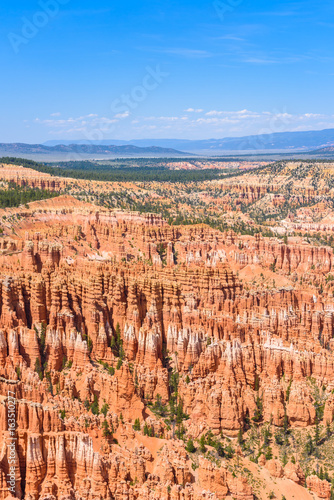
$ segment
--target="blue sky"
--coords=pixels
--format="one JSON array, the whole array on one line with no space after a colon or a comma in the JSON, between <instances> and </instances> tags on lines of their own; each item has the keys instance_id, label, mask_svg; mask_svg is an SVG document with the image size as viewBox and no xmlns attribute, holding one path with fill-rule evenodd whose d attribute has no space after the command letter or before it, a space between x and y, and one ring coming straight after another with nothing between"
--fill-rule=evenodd
<instances>
[{"instance_id":1,"label":"blue sky","mask_svg":"<svg viewBox=\"0 0 334 500\"><path fill-rule=\"evenodd\" d=\"M0 130L0 142L41 142L52 139L204 138L234 136L295 130L334 128L334 57L332 50L334 39L334 3L330 0L323 0L317 5L312 1L217 0L213 1L183 0L162 2L157 0L138 2L72 0L16 1L3 0L0 7L0 47L2 62Z\"/></svg>"}]
</instances>

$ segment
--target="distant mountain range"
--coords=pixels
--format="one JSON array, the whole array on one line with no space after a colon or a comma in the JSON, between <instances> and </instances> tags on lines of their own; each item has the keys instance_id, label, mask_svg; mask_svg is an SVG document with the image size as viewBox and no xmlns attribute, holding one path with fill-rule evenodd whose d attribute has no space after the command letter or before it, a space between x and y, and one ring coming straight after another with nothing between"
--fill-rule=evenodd
<instances>
[{"instance_id":1,"label":"distant mountain range","mask_svg":"<svg viewBox=\"0 0 334 500\"><path fill-rule=\"evenodd\" d=\"M308 151L329 146L334 145L334 129L329 129L318 131L286 132L240 137L230 137L219 139L195 140L171 139L138 139L126 141L116 140L108 140L92 142L82 140L74 141L61 140L57 141L49 141L44 144L49 146L75 144L106 145L114 144L118 146L127 145L131 145L139 147L152 147L171 148L183 151L201 154L216 154L220 152L263 151L284 151L288 152L303 151Z\"/></svg>"},{"instance_id":2,"label":"distant mountain range","mask_svg":"<svg viewBox=\"0 0 334 500\"><path fill-rule=\"evenodd\" d=\"M127 141L119 140L90 141L84 140L52 140L42 144L8 143L0 143L0 156L24 156L31 159L46 161L72 159L84 159L122 157L184 157L194 154L205 156L211 156L231 154L235 155L260 153L269 154L281 153L302 154L333 156L334 138L334 129L328 129L319 131L287 132L231 138L196 140L172 139L139 139Z\"/></svg>"},{"instance_id":3,"label":"distant mountain range","mask_svg":"<svg viewBox=\"0 0 334 500\"><path fill-rule=\"evenodd\" d=\"M333 156L334 154L334 146L330 146L315 150L311 152L312 154L328 156Z\"/></svg>"},{"instance_id":4,"label":"distant mountain range","mask_svg":"<svg viewBox=\"0 0 334 500\"><path fill-rule=\"evenodd\" d=\"M21 154L34 155L48 155L53 156L59 154L97 155L102 157L107 156L163 156L185 156L185 153L171 148L165 148L156 146L142 147L131 145L102 145L89 143L84 144L78 143L63 144L61 143L56 145L40 144L10 143L0 143L0 154L23 155Z\"/></svg>"}]
</instances>

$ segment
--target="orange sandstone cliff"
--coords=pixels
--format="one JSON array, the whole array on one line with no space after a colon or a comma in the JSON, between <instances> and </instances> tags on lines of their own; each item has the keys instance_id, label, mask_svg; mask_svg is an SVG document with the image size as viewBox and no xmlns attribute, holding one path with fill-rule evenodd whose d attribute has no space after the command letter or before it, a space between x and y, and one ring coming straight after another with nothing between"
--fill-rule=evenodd
<instances>
[{"instance_id":1,"label":"orange sandstone cliff","mask_svg":"<svg viewBox=\"0 0 334 500\"><path fill-rule=\"evenodd\" d=\"M16 397L15 498L32 500L79 499L159 499L174 500L267 498L272 489L277 498L330 498L330 483L309 472L307 479L298 461L303 459L286 447L283 462L274 432L289 443L289 432L303 440L310 429L330 427L334 414L333 293L326 277L334 265L333 251L328 247L315 247L300 240L285 244L278 240L217 231L204 225L170 226L157 215L112 211L64 196L3 212L3 232L0 243L0 376L1 420L0 500L9 498L10 451L6 444L11 438L8 420L10 390ZM261 441L263 429L270 429L274 459ZM259 488L258 478L268 486Z\"/></svg>"}]
</instances>

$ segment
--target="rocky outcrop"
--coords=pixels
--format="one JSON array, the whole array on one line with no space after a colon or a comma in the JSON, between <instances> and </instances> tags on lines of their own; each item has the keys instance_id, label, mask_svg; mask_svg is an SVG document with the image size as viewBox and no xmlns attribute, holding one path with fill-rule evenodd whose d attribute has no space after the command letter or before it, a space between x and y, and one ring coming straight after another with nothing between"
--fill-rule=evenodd
<instances>
[{"instance_id":1,"label":"rocky outcrop","mask_svg":"<svg viewBox=\"0 0 334 500\"><path fill-rule=\"evenodd\" d=\"M284 474L284 471L282 466L278 460L272 459L266 462L265 466L269 472L272 476L278 478L282 478Z\"/></svg>"},{"instance_id":2,"label":"rocky outcrop","mask_svg":"<svg viewBox=\"0 0 334 500\"><path fill-rule=\"evenodd\" d=\"M212 448L213 460L185 452L185 443L176 437L196 440L210 431L215 439L234 438L254 421L258 425L269 423L278 429L286 425L303 429L315 423L319 397L324 407L323 424L333 419L334 357L331 349L334 324L332 296L299 285L255 288L239 274L248 264L260 265L264 272L271 266L285 276L292 272L303 274L315 265L317 272L327 273L332 267L332 254L330 249L280 244L274 239L238 236L231 232L222 233L203 225L178 227L169 225L158 215L109 211L65 196L17 209L20 217L13 220L12 244L8 239L0 256L0 429L2 447L10 430L7 425L8 391L13 389L17 400L17 497L35 500L51 498L142 499L152 498L179 499L221 498L252 499L254 494L247 480L239 473L234 477L218 453ZM300 466L289 462L284 469L277 459L267 460L262 455L258 464L279 480L285 477L303 486L304 476ZM8 451L4 446L0 462L0 500L8 497L5 482L8 471ZM310 489L325 494L327 486L310 475L308 479ZM240 449L236 456L247 461ZM258 196L251 189L247 196Z\"/></svg>"},{"instance_id":3,"label":"rocky outcrop","mask_svg":"<svg viewBox=\"0 0 334 500\"><path fill-rule=\"evenodd\" d=\"M324 480L320 480L317 476L313 475L306 477L306 484L309 489L316 494L319 498L324 499L330 499L331 494L330 489L331 491L330 483Z\"/></svg>"},{"instance_id":4,"label":"rocky outcrop","mask_svg":"<svg viewBox=\"0 0 334 500\"><path fill-rule=\"evenodd\" d=\"M300 464L296 463L288 462L284 468L284 476L288 479L290 479L296 483L301 485L304 486L305 482L305 476L301 467Z\"/></svg>"}]
</instances>

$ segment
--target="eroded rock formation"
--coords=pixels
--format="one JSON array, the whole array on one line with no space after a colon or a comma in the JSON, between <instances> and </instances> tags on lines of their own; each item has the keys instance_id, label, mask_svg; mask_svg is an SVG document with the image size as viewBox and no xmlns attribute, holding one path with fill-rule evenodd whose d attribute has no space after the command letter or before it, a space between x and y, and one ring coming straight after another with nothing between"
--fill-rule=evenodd
<instances>
[{"instance_id":1,"label":"eroded rock formation","mask_svg":"<svg viewBox=\"0 0 334 500\"><path fill-rule=\"evenodd\" d=\"M260 265L264 272L274 266L286 280L293 272L299 276L316 266L318 274L330 272L334 256L329 248L304 247L299 244L284 245L256 237L238 237L231 232L223 233L204 226L170 226L157 215L107 211L65 196L18 209L11 237L3 237L0 261L0 368L1 419L0 500L9 497L5 479L9 469L8 452L5 445L7 436L8 390L13 390L17 399L16 497L31 499L190 499L232 497L236 499L251 500L254 492L244 475L232 476L225 462L218 464L200 456L196 464L175 433L195 440L210 429L213 435L235 439L240 429L256 415L261 400L260 421L281 428L286 424L300 429L316 424L316 395L322 390L324 424L333 420L334 357L332 352L334 319L333 297L330 292L317 293L311 288L294 285L250 289L242 273L250 265ZM305 479L301 468L289 462L284 468L276 459L266 461L265 468L276 478L286 478L303 487ZM177 405L182 403L181 422L161 418L151 407L156 400L163 406L170 404L174 379L177 383ZM307 485L322 498L327 498L327 487L309 476Z\"/></svg>"}]
</instances>

